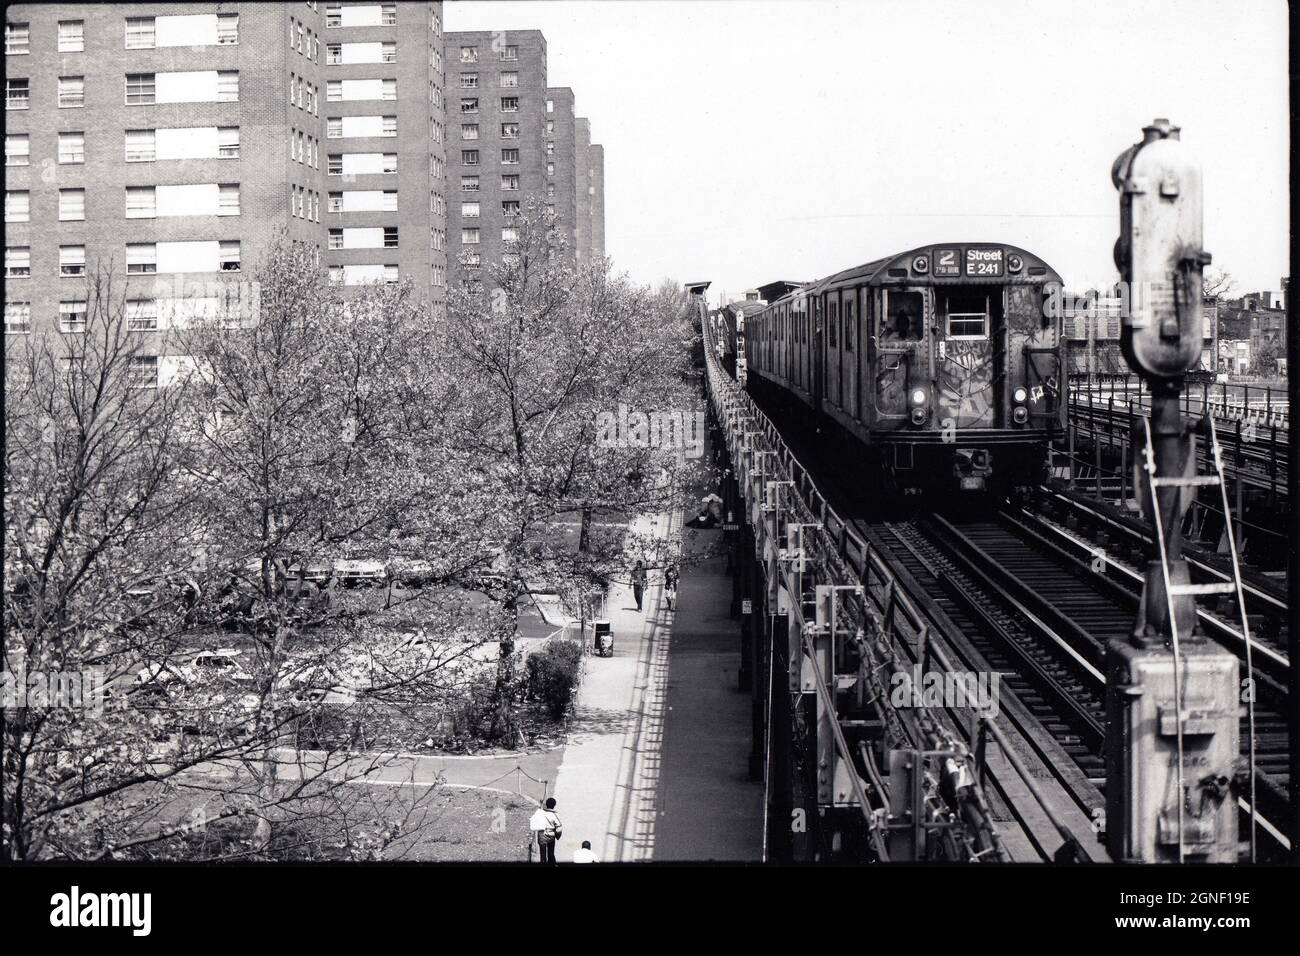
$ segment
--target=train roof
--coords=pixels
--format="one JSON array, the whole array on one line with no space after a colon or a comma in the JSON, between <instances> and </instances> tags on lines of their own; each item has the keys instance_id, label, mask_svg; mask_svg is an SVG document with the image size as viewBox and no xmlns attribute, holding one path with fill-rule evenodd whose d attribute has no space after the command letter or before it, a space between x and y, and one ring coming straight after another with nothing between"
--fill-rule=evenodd
<instances>
[{"instance_id":1,"label":"train roof","mask_svg":"<svg viewBox=\"0 0 1300 956\"><path fill-rule=\"evenodd\" d=\"M1062 282L1060 275L1039 257L1009 243L986 242L962 242L932 243L845 269L785 294L769 305L774 305L835 289L849 286L915 282L922 274L928 282L960 284L1006 284L1010 282ZM1015 254L1021 258L1023 265L1016 277L1005 274L983 278L960 275L942 280L929 272L919 273L913 269L914 260L919 256L925 256L928 262L936 250L963 250L968 248L987 249L1003 249L1005 258Z\"/></svg>"}]
</instances>

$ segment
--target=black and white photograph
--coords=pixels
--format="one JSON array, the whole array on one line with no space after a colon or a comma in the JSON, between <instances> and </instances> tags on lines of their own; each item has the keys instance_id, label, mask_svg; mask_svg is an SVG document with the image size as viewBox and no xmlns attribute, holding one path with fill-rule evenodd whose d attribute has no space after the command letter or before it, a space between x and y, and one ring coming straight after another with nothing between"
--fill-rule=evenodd
<instances>
[{"instance_id":1,"label":"black and white photograph","mask_svg":"<svg viewBox=\"0 0 1300 956\"><path fill-rule=\"evenodd\" d=\"M1059 0L323 0L319 2L5 3L2 837L6 932L189 942L199 919L225 931L257 925L263 943L371 943L382 926L460 928L470 945L527 945L552 933L584 935L588 913L624 923L611 940L684 930L688 906L763 938L780 909L862 912L871 936L987 926L1015 942L1055 933L1233 943L1293 927L1300 890L1300 636L1292 369L1292 9L1285 1Z\"/></svg>"}]
</instances>

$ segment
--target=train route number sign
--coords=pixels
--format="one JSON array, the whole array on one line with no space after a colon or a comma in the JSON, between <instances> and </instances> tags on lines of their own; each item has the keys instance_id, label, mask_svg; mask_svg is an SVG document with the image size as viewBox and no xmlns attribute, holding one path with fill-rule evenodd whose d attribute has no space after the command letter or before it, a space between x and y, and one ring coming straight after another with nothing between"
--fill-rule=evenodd
<instances>
[{"instance_id":1,"label":"train route number sign","mask_svg":"<svg viewBox=\"0 0 1300 956\"><path fill-rule=\"evenodd\" d=\"M932 274L937 277L960 277L961 270L960 250L955 248L936 248L933 253L932 262Z\"/></svg>"}]
</instances>

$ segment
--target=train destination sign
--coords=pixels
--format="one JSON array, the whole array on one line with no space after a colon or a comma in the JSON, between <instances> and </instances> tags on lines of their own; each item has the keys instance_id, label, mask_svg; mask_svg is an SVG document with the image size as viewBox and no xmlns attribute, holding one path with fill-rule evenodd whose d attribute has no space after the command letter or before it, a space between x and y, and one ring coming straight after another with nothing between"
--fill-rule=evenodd
<instances>
[{"instance_id":1,"label":"train destination sign","mask_svg":"<svg viewBox=\"0 0 1300 956\"><path fill-rule=\"evenodd\" d=\"M966 275L981 277L1001 277L1004 273L1004 257L1002 248L989 248L967 247L966 252Z\"/></svg>"},{"instance_id":2,"label":"train destination sign","mask_svg":"<svg viewBox=\"0 0 1300 956\"><path fill-rule=\"evenodd\" d=\"M932 274L937 277L957 277L961 276L960 250L956 248L935 248L932 259Z\"/></svg>"}]
</instances>

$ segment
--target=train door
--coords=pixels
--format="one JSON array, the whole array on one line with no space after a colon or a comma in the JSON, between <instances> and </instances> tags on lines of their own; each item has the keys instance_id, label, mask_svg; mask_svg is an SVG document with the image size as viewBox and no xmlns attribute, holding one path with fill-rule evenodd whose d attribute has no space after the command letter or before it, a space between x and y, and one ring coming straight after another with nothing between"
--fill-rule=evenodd
<instances>
[{"instance_id":1,"label":"train door","mask_svg":"<svg viewBox=\"0 0 1300 956\"><path fill-rule=\"evenodd\" d=\"M825 381L825 341L824 318L824 296L817 295L813 299L811 355L813 383L814 406L818 411L822 409L826 386Z\"/></svg>"},{"instance_id":2,"label":"train door","mask_svg":"<svg viewBox=\"0 0 1300 956\"><path fill-rule=\"evenodd\" d=\"M1002 364L998 356L1005 351L994 347L996 343L1004 340L1002 289L996 286L948 286L936 288L936 328L935 359L937 367L935 395L936 418L942 425L949 422L957 428L993 428L1003 425L998 395L1006 375L998 375Z\"/></svg>"},{"instance_id":3,"label":"train door","mask_svg":"<svg viewBox=\"0 0 1300 956\"><path fill-rule=\"evenodd\" d=\"M841 390L840 325L839 298L837 293L829 293L826 298L826 334L827 401L841 409L843 405Z\"/></svg>"},{"instance_id":4,"label":"train door","mask_svg":"<svg viewBox=\"0 0 1300 956\"><path fill-rule=\"evenodd\" d=\"M927 304L924 289L880 289L876 294L874 313L874 359L871 364L870 389L877 423L891 425L908 419L910 393L919 388L925 389L925 401L929 403L930 381L930 365L926 351L928 339L926 328Z\"/></svg>"},{"instance_id":5,"label":"train door","mask_svg":"<svg viewBox=\"0 0 1300 956\"><path fill-rule=\"evenodd\" d=\"M861 346L858 340L857 325L856 293L852 290L846 290L841 295L841 339L843 407L850 417L858 418L857 381L857 349Z\"/></svg>"}]
</instances>

